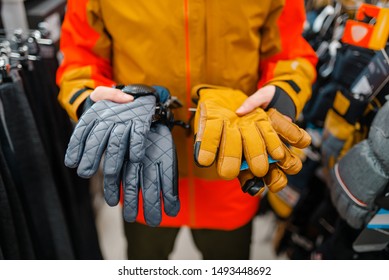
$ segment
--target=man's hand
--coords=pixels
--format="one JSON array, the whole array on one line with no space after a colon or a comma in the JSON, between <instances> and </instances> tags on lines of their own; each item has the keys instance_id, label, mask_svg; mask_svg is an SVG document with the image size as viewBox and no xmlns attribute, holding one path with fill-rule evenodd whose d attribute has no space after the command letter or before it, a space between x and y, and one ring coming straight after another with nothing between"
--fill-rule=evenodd
<instances>
[{"instance_id":1,"label":"man's hand","mask_svg":"<svg viewBox=\"0 0 389 280\"><path fill-rule=\"evenodd\" d=\"M107 100L112 101L116 103L126 103L131 102L135 99L134 98L133 96L126 93L125 93L119 89L103 86L99 86L94 89L90 95L90 99L95 102L102 100Z\"/></svg>"},{"instance_id":2,"label":"man's hand","mask_svg":"<svg viewBox=\"0 0 389 280\"><path fill-rule=\"evenodd\" d=\"M276 92L276 86L268 85L258 90L244 101L240 107L236 110L236 114L240 116L242 120L250 117L257 108L269 109L268 114L270 123L282 140L290 145L301 148L310 144L310 136L303 130L294 125L291 117L281 113L272 108L275 102L273 98L278 100L277 106L281 104L286 108L292 100L284 99L279 99L280 92ZM302 165L301 161L289 151L288 147L284 145L285 156L277 162L269 165L269 172L263 176L263 180L253 174L252 166L247 170L241 171L238 177L242 186L242 190L252 195L260 195L264 190L264 182L271 192L276 192L282 189L287 183L287 178L285 174L296 174L301 169ZM292 112L289 109L285 112Z\"/></svg>"},{"instance_id":3,"label":"man's hand","mask_svg":"<svg viewBox=\"0 0 389 280\"><path fill-rule=\"evenodd\" d=\"M242 116L247 114L259 107L265 110L273 98L276 89L274 85L269 85L259 89L253 94L246 99L240 107L235 111L238 116Z\"/></svg>"},{"instance_id":4,"label":"man's hand","mask_svg":"<svg viewBox=\"0 0 389 280\"><path fill-rule=\"evenodd\" d=\"M272 107L276 108L279 112L283 113L283 116L290 121L293 119L288 115L293 111L295 114L294 109L291 111L287 109L284 113L281 107L292 105L288 103L292 101L287 97L282 99L278 98L280 93L279 94L280 89L278 89L278 96L276 93L276 87L273 85L268 85L259 89L255 93L248 97L236 111L235 113L240 117L246 115L254 110L259 107L266 110ZM277 99L278 101L277 105L274 104L273 98ZM284 106L276 106L281 104L282 102Z\"/></svg>"}]
</instances>

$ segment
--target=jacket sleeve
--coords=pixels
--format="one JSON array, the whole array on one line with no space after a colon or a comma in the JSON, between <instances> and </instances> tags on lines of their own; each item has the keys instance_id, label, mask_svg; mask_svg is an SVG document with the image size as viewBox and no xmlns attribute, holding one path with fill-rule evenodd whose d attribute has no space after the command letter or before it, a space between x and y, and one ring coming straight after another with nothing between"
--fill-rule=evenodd
<instances>
[{"instance_id":1,"label":"jacket sleeve","mask_svg":"<svg viewBox=\"0 0 389 280\"><path fill-rule=\"evenodd\" d=\"M311 97L311 86L316 77L316 68L317 58L316 54L309 44L302 36L303 26L305 19L305 14L304 1L300 0L288 0L284 1L272 1L272 8L270 12L265 25L262 29L261 57L260 68L261 80L259 81L258 88L267 85L274 85L288 95L293 102L294 106L295 118L299 115L308 99Z\"/></svg>"},{"instance_id":2,"label":"jacket sleeve","mask_svg":"<svg viewBox=\"0 0 389 280\"><path fill-rule=\"evenodd\" d=\"M344 219L354 228L361 228L372 216L376 210L375 199L384 192L387 187L389 180L389 102L386 102L376 115L370 129L368 138L357 144L342 158L338 162L331 171L328 184L330 191L332 200L340 215Z\"/></svg>"},{"instance_id":3,"label":"jacket sleeve","mask_svg":"<svg viewBox=\"0 0 389 280\"><path fill-rule=\"evenodd\" d=\"M69 115L72 119L78 121L77 110L94 88L101 85L110 86L114 84L112 80L111 53L111 42L109 34L106 33L103 22L101 18L101 10L97 0L68 0L67 5L67 9L62 27L60 45L60 50L63 56L63 59L57 73L57 83L61 89L58 98L60 103L66 110Z\"/></svg>"}]
</instances>

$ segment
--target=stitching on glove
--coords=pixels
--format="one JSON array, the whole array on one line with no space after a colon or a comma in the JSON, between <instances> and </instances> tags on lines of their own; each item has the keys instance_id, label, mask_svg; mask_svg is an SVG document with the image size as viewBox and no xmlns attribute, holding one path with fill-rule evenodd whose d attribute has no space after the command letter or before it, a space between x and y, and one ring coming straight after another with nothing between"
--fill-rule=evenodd
<instances>
[{"instance_id":1,"label":"stitching on glove","mask_svg":"<svg viewBox=\"0 0 389 280\"><path fill-rule=\"evenodd\" d=\"M88 134L88 139L90 134L90 133L99 123L99 121L98 120L94 120L93 123L92 123L87 126L85 125L87 124L82 124L87 127L84 130L80 139L83 139L85 138L85 134ZM83 145L76 146L78 147L77 159L79 159L79 162L74 162L72 166L75 167L79 164L82 158L81 155L84 151L86 142L84 142ZM76 137L77 140L79 140L79 138Z\"/></svg>"}]
</instances>

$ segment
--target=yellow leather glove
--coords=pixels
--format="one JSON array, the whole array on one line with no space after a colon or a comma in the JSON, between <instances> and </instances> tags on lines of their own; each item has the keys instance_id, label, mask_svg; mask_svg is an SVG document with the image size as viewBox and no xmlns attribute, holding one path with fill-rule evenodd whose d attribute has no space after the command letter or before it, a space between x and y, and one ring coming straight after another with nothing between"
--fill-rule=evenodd
<instances>
[{"instance_id":1,"label":"yellow leather glove","mask_svg":"<svg viewBox=\"0 0 389 280\"><path fill-rule=\"evenodd\" d=\"M264 175L261 176L254 172L255 170L250 165L248 158L245 158L250 168L241 172L239 178L243 191L255 196L260 194L264 191L265 183L271 192L277 192L286 186L287 182L286 174L292 175L298 173L302 167L302 163L298 156L294 155L284 143L297 148L304 148L310 145L311 141L311 138L307 132L288 120L275 109L272 108L267 111L267 115L272 128L283 142L282 147L283 154L282 158L276 158L274 155L269 153L278 162L270 164L268 172ZM253 118L249 114L242 117L242 122L246 117L250 120Z\"/></svg>"},{"instance_id":2,"label":"yellow leather glove","mask_svg":"<svg viewBox=\"0 0 389 280\"><path fill-rule=\"evenodd\" d=\"M239 173L242 159L242 140L238 126L239 117L235 114L235 110L242 104L247 97L243 92L228 88L209 85L199 85L192 89L192 96L194 100L198 100L198 104L194 122L195 143L194 152L194 158L196 163L202 167L209 167L216 161L218 174L221 178L229 180L237 177Z\"/></svg>"},{"instance_id":3,"label":"yellow leather glove","mask_svg":"<svg viewBox=\"0 0 389 280\"><path fill-rule=\"evenodd\" d=\"M281 139L292 145L308 142L298 128L273 109L266 113L263 109L259 108L241 118L235 114L236 109L242 104L247 97L243 92L228 88L205 85L199 85L193 89L194 98L198 98L198 105L195 117L195 146L194 153L195 161L199 166L206 167L210 166L216 161L218 175L224 179L233 179L239 175L243 152L250 169L254 176L263 177L268 173L269 168L268 155L278 161L278 165L291 174L297 173L301 168L301 162L291 154ZM284 129L286 123L288 130Z\"/></svg>"}]
</instances>

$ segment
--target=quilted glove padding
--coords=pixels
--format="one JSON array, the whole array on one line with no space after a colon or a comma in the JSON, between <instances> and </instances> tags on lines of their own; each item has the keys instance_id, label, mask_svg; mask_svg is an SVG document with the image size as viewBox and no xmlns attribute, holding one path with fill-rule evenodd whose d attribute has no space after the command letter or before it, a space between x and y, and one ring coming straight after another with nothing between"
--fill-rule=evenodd
<instances>
[{"instance_id":1,"label":"quilted glove padding","mask_svg":"<svg viewBox=\"0 0 389 280\"><path fill-rule=\"evenodd\" d=\"M99 166L102 156L105 150L105 156L103 168L104 178L104 193L106 202L111 206L117 205L119 201L119 192L123 162L125 159L129 162L136 163L140 163L144 157L145 151L146 138L151 125L152 117L155 111L156 99L153 95L139 97L129 103L121 104L106 100L103 100L96 103L82 115L71 137L65 157L65 165L72 168L78 167L77 172L80 177L88 178L95 174Z\"/></svg>"},{"instance_id":2,"label":"quilted glove padding","mask_svg":"<svg viewBox=\"0 0 389 280\"><path fill-rule=\"evenodd\" d=\"M138 212L139 189L142 192L144 217L147 224L151 226L159 226L162 216L162 209L161 197L165 213L170 216L176 216L180 208L180 203L178 197L178 174L176 152L171 133L169 129L165 126L160 124L156 124L151 127L147 138L145 156L140 162L129 161L125 162L123 173L124 203L124 217L127 222L134 222L137 216Z\"/></svg>"},{"instance_id":3,"label":"quilted glove padding","mask_svg":"<svg viewBox=\"0 0 389 280\"><path fill-rule=\"evenodd\" d=\"M368 138L354 146L346 153L332 169L328 181L332 201L340 216L353 228L359 229L366 225L366 224L379 208L376 204L376 198L384 194L388 190L389 174L389 102L386 102L384 106L380 109L375 117L370 129Z\"/></svg>"}]
</instances>

